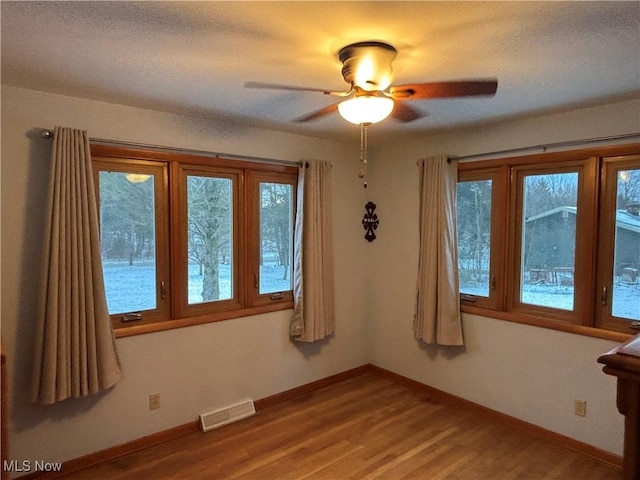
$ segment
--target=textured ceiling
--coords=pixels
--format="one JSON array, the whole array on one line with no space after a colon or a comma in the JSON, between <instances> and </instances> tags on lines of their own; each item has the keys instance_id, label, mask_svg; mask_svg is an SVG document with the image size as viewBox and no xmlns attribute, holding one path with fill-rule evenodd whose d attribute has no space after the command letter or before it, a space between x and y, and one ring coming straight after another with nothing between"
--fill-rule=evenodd
<instances>
[{"instance_id":1,"label":"textured ceiling","mask_svg":"<svg viewBox=\"0 0 640 480\"><path fill-rule=\"evenodd\" d=\"M412 135L546 112L596 105L640 96L640 2L164 2L1 2L1 71L3 84L148 108L241 121L269 128L328 138L357 138L358 129L334 114L311 123L299 124L290 120L335 102L336 98L312 92L270 91L243 88L248 80L336 90L346 89L336 54L341 47L357 41L376 40L392 44L399 52L393 64L394 84L494 77L500 80L496 97L420 100L410 104L428 116L406 125L390 119L371 127L371 139L379 142L402 134Z\"/></svg>"}]
</instances>

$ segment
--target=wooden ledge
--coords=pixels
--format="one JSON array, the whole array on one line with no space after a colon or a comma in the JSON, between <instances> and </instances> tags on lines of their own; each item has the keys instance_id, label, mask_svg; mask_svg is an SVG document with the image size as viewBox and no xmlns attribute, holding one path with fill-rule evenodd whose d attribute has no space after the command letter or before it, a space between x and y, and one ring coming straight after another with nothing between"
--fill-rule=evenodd
<instances>
[{"instance_id":1,"label":"wooden ledge","mask_svg":"<svg viewBox=\"0 0 640 480\"><path fill-rule=\"evenodd\" d=\"M640 381L640 333L626 342L599 357L598 362L605 365L604 370L607 373L618 376L628 376L635 377L637 381Z\"/></svg>"}]
</instances>

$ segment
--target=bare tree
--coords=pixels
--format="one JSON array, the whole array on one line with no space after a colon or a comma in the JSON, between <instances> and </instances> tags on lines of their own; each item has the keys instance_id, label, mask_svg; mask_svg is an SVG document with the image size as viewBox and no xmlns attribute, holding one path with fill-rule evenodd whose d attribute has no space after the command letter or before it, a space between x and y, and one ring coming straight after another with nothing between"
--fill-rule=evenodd
<instances>
[{"instance_id":1,"label":"bare tree","mask_svg":"<svg viewBox=\"0 0 640 480\"><path fill-rule=\"evenodd\" d=\"M491 181L487 180L463 182L458 183L457 196L458 242L459 260L461 275L461 283L471 282L476 284L485 282L488 277L491 224Z\"/></svg>"},{"instance_id":2,"label":"bare tree","mask_svg":"<svg viewBox=\"0 0 640 480\"><path fill-rule=\"evenodd\" d=\"M617 193L618 191L617 200L618 209L626 209L630 203L640 203L640 169L633 170L627 170L618 172Z\"/></svg>"},{"instance_id":3,"label":"bare tree","mask_svg":"<svg viewBox=\"0 0 640 480\"><path fill-rule=\"evenodd\" d=\"M278 259L278 265L283 266L283 280L287 279L289 274L290 256L291 247L290 238L292 215L291 196L291 186L287 184L269 183L261 183L260 191L261 213L260 231L261 235L261 265L263 261L263 254L269 252Z\"/></svg>"},{"instance_id":4,"label":"bare tree","mask_svg":"<svg viewBox=\"0 0 640 480\"><path fill-rule=\"evenodd\" d=\"M231 181L223 178L188 176L187 184L188 222L188 256L199 264L203 277L202 300L208 301L220 299L220 283L219 278L220 250L222 245L229 240L231 229Z\"/></svg>"}]
</instances>

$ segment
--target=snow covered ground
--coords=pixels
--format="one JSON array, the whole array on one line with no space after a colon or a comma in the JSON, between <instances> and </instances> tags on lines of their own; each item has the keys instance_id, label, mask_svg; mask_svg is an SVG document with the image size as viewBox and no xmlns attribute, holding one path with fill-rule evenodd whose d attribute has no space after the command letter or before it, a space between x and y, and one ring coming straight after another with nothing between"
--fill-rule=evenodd
<instances>
[{"instance_id":1,"label":"snow covered ground","mask_svg":"<svg viewBox=\"0 0 640 480\"><path fill-rule=\"evenodd\" d=\"M522 293L521 301L527 304L543 306L568 310L572 310L574 301L574 290L572 286L566 286L550 284L525 284ZM632 285L619 282L614 284L613 293L613 315L619 317L631 320L640 320L640 285ZM467 286L463 289L463 293L475 295L486 295L486 287L481 287L475 288Z\"/></svg>"},{"instance_id":2,"label":"snow covered ground","mask_svg":"<svg viewBox=\"0 0 640 480\"><path fill-rule=\"evenodd\" d=\"M125 263L110 263L103 266L109 312L113 314L151 309L155 308L155 267L151 265L136 265L130 266ZM264 264L260 270L260 292L269 293L291 290L290 275L283 281L284 267L272 264ZM188 287L190 304L201 303L203 278L199 273L199 268L195 264L189 266L189 274ZM231 298L231 289L232 282L230 265L221 264L220 269L220 300Z\"/></svg>"},{"instance_id":3,"label":"snow covered ground","mask_svg":"<svg viewBox=\"0 0 640 480\"><path fill-rule=\"evenodd\" d=\"M107 291L108 306L110 313L121 313L155 308L155 269L153 265L132 265L121 264L106 264L104 268L105 284ZM521 301L524 303L568 310L573 310L574 291L572 286L548 284L524 284ZM631 320L640 320L640 285L631 285L619 282L613 287L613 312L615 316ZM291 279L282 280L284 267L273 264L265 264L260 271L261 292L267 293L291 290ZM189 304L202 303L202 277L199 273L197 265L189 265ZM220 268L220 299L231 299L231 275L230 266L222 264ZM486 295L486 287L465 287L463 293Z\"/></svg>"}]
</instances>

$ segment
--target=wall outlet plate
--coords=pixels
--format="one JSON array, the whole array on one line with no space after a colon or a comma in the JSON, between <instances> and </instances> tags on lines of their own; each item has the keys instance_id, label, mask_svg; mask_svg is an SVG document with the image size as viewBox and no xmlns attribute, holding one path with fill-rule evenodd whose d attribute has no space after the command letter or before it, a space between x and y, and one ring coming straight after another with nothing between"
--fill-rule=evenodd
<instances>
[{"instance_id":1,"label":"wall outlet plate","mask_svg":"<svg viewBox=\"0 0 640 480\"><path fill-rule=\"evenodd\" d=\"M586 400L575 400L574 405L574 414L578 416L585 417L586 417L586 412L587 404Z\"/></svg>"},{"instance_id":2,"label":"wall outlet plate","mask_svg":"<svg viewBox=\"0 0 640 480\"><path fill-rule=\"evenodd\" d=\"M149 395L149 410L159 409L160 407L160 394L158 393L154 393Z\"/></svg>"}]
</instances>

